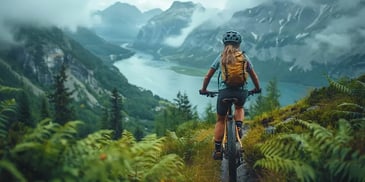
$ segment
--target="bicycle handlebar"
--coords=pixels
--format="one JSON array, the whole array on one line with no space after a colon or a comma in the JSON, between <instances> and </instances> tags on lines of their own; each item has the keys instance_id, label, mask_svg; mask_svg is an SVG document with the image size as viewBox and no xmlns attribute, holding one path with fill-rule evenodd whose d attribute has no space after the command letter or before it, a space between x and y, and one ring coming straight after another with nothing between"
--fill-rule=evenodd
<instances>
[{"instance_id":1,"label":"bicycle handlebar","mask_svg":"<svg viewBox=\"0 0 365 182\"><path fill-rule=\"evenodd\" d=\"M219 92L217 91L213 91L203 92L199 91L200 95L204 95L208 97L213 97L217 96ZM248 96L250 96L256 94L261 93L261 89L257 90L252 90L248 91Z\"/></svg>"}]
</instances>

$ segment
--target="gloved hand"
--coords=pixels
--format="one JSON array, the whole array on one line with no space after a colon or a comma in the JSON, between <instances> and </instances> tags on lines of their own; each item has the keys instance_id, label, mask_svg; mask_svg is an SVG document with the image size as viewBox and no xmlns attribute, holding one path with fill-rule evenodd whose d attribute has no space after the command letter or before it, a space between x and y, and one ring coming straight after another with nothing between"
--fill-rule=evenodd
<instances>
[{"instance_id":1,"label":"gloved hand","mask_svg":"<svg viewBox=\"0 0 365 182\"><path fill-rule=\"evenodd\" d=\"M209 91L202 89L200 89L199 92L200 95L206 95Z\"/></svg>"},{"instance_id":2,"label":"gloved hand","mask_svg":"<svg viewBox=\"0 0 365 182\"><path fill-rule=\"evenodd\" d=\"M261 88L256 89L258 88L256 88L251 90L248 92L253 93L261 93Z\"/></svg>"}]
</instances>

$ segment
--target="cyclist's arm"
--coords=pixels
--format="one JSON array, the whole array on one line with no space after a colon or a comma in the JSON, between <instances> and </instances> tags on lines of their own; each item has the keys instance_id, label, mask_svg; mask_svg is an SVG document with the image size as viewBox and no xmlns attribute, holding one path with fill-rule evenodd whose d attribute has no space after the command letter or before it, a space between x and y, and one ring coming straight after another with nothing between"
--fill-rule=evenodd
<instances>
[{"instance_id":1,"label":"cyclist's arm","mask_svg":"<svg viewBox=\"0 0 365 182\"><path fill-rule=\"evenodd\" d=\"M213 62L210 68L204 78L203 85L202 84L202 89L200 91L201 93L205 93L207 92L207 88L209 84L210 80L214 74L217 69L218 71L219 67L220 60L220 56L219 54Z\"/></svg>"},{"instance_id":2,"label":"cyclist's arm","mask_svg":"<svg viewBox=\"0 0 365 182\"><path fill-rule=\"evenodd\" d=\"M216 70L217 69L211 68L210 68L204 78L202 87L201 92L207 92L207 88L209 84L210 80L214 74Z\"/></svg>"},{"instance_id":3,"label":"cyclist's arm","mask_svg":"<svg viewBox=\"0 0 365 182\"><path fill-rule=\"evenodd\" d=\"M256 90L260 90L261 88L260 86L258 77L256 73L252 67L250 67L252 68L248 70L249 76L250 74L251 79L253 82Z\"/></svg>"}]
</instances>

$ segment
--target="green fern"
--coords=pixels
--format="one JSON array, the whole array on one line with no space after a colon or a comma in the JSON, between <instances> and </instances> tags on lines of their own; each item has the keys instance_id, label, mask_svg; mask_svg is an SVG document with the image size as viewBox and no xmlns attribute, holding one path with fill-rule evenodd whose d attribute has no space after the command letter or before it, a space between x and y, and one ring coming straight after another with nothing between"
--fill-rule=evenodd
<instances>
[{"instance_id":1,"label":"green fern","mask_svg":"<svg viewBox=\"0 0 365 182\"><path fill-rule=\"evenodd\" d=\"M328 76L327 75L327 79L329 83L329 84L338 90L344 93L346 93L350 95L354 94L353 93L353 91L349 88L335 81Z\"/></svg>"},{"instance_id":2,"label":"green fern","mask_svg":"<svg viewBox=\"0 0 365 182\"><path fill-rule=\"evenodd\" d=\"M259 166L278 172L283 172L287 174L294 172L300 181L315 181L316 177L316 172L314 168L304 161L288 159L276 156L265 156L265 158L260 160L255 163L255 166Z\"/></svg>"},{"instance_id":3,"label":"green fern","mask_svg":"<svg viewBox=\"0 0 365 182\"><path fill-rule=\"evenodd\" d=\"M9 100L4 100L0 101L0 140L2 140L4 143L6 136L7 138L8 130L8 128L7 130L9 124L8 121L9 121L8 118L7 113L11 113L15 112L15 110L16 104L15 99L7 99ZM3 93L11 93L20 91L21 90L16 88L0 85L0 94ZM1 142L0 141L0 146L1 146Z\"/></svg>"},{"instance_id":4,"label":"green fern","mask_svg":"<svg viewBox=\"0 0 365 182\"><path fill-rule=\"evenodd\" d=\"M180 180L178 179L183 180L183 176L181 172L184 167L184 163L183 161L178 155L174 154L170 154L162 157L156 164L152 166L152 168L147 171L148 172L144 174L142 182L143 181L152 181L171 180L175 180L173 181Z\"/></svg>"},{"instance_id":5,"label":"green fern","mask_svg":"<svg viewBox=\"0 0 365 182\"><path fill-rule=\"evenodd\" d=\"M341 114L342 117L344 117L352 119L360 118L365 117L365 107L358 104L352 103L343 103L337 106L339 108L343 110L336 110L335 113L340 114Z\"/></svg>"},{"instance_id":6,"label":"green fern","mask_svg":"<svg viewBox=\"0 0 365 182\"><path fill-rule=\"evenodd\" d=\"M0 177L1 175L1 174L4 170L11 174L14 178L16 181L25 182L27 181L20 171L19 171L13 163L9 161L5 160L0 160ZM9 180L11 179L6 179Z\"/></svg>"},{"instance_id":7,"label":"green fern","mask_svg":"<svg viewBox=\"0 0 365 182\"><path fill-rule=\"evenodd\" d=\"M4 141L7 136L8 132L8 128L7 130L9 124L8 121L8 117L6 114L6 113L10 113L15 111L15 105L16 107L15 99L11 99L9 100L1 101L0 104L0 139Z\"/></svg>"},{"instance_id":8,"label":"green fern","mask_svg":"<svg viewBox=\"0 0 365 182\"><path fill-rule=\"evenodd\" d=\"M292 172L294 172L296 177L301 181L314 181L320 179L328 179L332 177L344 180L356 179L359 181L363 181L365 179L362 173L354 173L354 171L364 170L364 156L353 150L349 144L353 139L352 135L353 133L352 128L349 122L343 119L338 121L338 129L334 131L331 131L317 124L299 120L292 121L284 124L298 124L308 129L308 131L301 134L294 134L288 133L275 135L274 137L259 146L260 150L264 156L264 158L259 160L255 163L255 167L263 167L278 172L282 171L288 175Z\"/></svg>"}]
</instances>

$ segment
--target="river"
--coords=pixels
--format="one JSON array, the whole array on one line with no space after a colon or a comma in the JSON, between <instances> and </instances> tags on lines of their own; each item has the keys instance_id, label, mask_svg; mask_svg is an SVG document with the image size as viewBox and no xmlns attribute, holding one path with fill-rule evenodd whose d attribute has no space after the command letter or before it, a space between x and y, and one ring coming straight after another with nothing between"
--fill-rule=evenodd
<instances>
[{"instance_id":1,"label":"river","mask_svg":"<svg viewBox=\"0 0 365 182\"><path fill-rule=\"evenodd\" d=\"M178 92L186 93L192 105L197 107L197 110L201 115L210 102L215 106L216 102L216 98L210 98L199 95L198 91L202 85L203 77L191 76L175 72L171 70L171 66L177 66L172 63L155 60L153 60L152 56L140 53L137 54L127 59L118 61L114 64L119 70L128 79L129 83L145 89L151 90L154 94L171 101L176 97ZM306 95L311 88L304 85L293 83L278 82L278 88L281 94L280 103L283 106L293 103ZM217 79L213 77L209 86L208 85L208 90L217 90ZM250 104L254 100L255 96L252 96L245 105L246 109ZM267 82L260 81L264 93L267 83ZM249 82L248 88L253 88L252 82Z\"/></svg>"}]
</instances>

